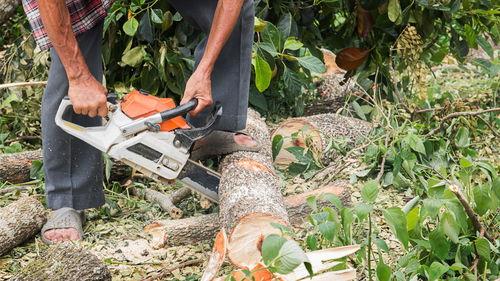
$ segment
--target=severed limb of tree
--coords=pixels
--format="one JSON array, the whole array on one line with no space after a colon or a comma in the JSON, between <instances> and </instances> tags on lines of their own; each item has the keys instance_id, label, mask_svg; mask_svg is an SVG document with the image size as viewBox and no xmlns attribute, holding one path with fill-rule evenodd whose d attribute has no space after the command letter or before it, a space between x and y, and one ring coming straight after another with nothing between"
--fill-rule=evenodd
<instances>
[{"instance_id":1,"label":"severed limb of tree","mask_svg":"<svg viewBox=\"0 0 500 281\"><path fill-rule=\"evenodd\" d=\"M16 11L17 9L21 4L21 0L1 0L0 3L0 25L4 24Z\"/></svg>"},{"instance_id":2,"label":"severed limb of tree","mask_svg":"<svg viewBox=\"0 0 500 281\"><path fill-rule=\"evenodd\" d=\"M42 204L38 200L33 197L22 197L22 198L0 209L0 256L5 254L15 247L39 233L42 227L45 223L47 219L47 213Z\"/></svg>"},{"instance_id":3,"label":"severed limb of tree","mask_svg":"<svg viewBox=\"0 0 500 281\"><path fill-rule=\"evenodd\" d=\"M185 262L178 265L165 270L162 272L156 275L142 280L143 281L152 281L164 278L165 277L170 273L175 270L181 268L192 265L202 263L203 261L203 259L193 259L195 260L190 260Z\"/></svg>"},{"instance_id":4,"label":"severed limb of tree","mask_svg":"<svg viewBox=\"0 0 500 281\"><path fill-rule=\"evenodd\" d=\"M440 123L438 127L429 132L425 137L428 138L432 136L445 128L446 122L449 119L451 119L464 116L475 116L487 113L494 112L500 112L500 108L493 108L485 110L484 110L473 112L475 111L459 112L455 112L448 115L443 118Z\"/></svg>"},{"instance_id":5,"label":"severed limb of tree","mask_svg":"<svg viewBox=\"0 0 500 281\"><path fill-rule=\"evenodd\" d=\"M456 185L450 185L449 188L456 196L464 208L475 229L480 233L484 233L484 235L491 243L495 243L495 238L485 231L485 229L478 219L478 215L474 212L471 206L466 199L459 189Z\"/></svg>"},{"instance_id":6,"label":"severed limb of tree","mask_svg":"<svg viewBox=\"0 0 500 281\"><path fill-rule=\"evenodd\" d=\"M28 151L16 153L4 154L0 154L0 180L12 183L22 183L30 181L30 170L31 166L34 161L39 161L43 162L43 154L42 150L34 150L32 151ZM111 175L110 180L121 180L128 177L130 174L130 168L126 165L118 161L113 160L113 164L110 175Z\"/></svg>"},{"instance_id":7,"label":"severed limb of tree","mask_svg":"<svg viewBox=\"0 0 500 281\"><path fill-rule=\"evenodd\" d=\"M169 245L169 246L191 244L212 238L221 228L217 213L205 215L176 220L162 220L156 221L144 228L145 233L153 235L151 243L153 247L160 248ZM349 189L345 186L328 185L313 191L285 197L284 202L290 221L293 226L300 226L307 217L312 211L306 201L308 197L330 193L338 196L343 206L348 206L352 203ZM321 200L322 204L331 206L327 200Z\"/></svg>"},{"instance_id":8,"label":"severed limb of tree","mask_svg":"<svg viewBox=\"0 0 500 281\"><path fill-rule=\"evenodd\" d=\"M0 89L15 87L22 87L40 85L46 85L47 83L47 81L33 81L31 82L18 82L14 83L0 84ZM5 2L14 2L11 0L6 0L8 1L2 0L0 3ZM1 3L0 5L1 7Z\"/></svg>"},{"instance_id":9,"label":"severed limb of tree","mask_svg":"<svg viewBox=\"0 0 500 281\"><path fill-rule=\"evenodd\" d=\"M191 191L188 187L183 187L170 194L165 194L161 192L148 188L141 189L130 185L128 188L132 194L138 197L144 197L146 200L157 203L163 211L168 212L171 217L175 219L181 218L183 214L182 210L174 205L182 200L187 197L191 195Z\"/></svg>"}]
</instances>

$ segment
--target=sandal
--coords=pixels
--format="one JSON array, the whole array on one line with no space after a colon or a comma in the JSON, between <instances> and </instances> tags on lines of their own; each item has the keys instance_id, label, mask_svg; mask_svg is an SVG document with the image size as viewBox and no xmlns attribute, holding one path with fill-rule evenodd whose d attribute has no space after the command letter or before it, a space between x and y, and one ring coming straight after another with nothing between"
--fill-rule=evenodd
<instances>
[{"instance_id":1,"label":"sandal","mask_svg":"<svg viewBox=\"0 0 500 281\"><path fill-rule=\"evenodd\" d=\"M195 161L204 160L213 157L227 154L238 151L250 151L255 152L260 150L262 146L261 142L257 139L252 137L255 142L257 142L257 146L254 147L250 146L246 146L238 144L234 139L235 135L240 134L244 135L249 136L246 132L234 132L220 131L216 130L218 131L214 131L205 138L199 148L196 149L191 152L191 159Z\"/></svg>"},{"instance_id":2,"label":"sandal","mask_svg":"<svg viewBox=\"0 0 500 281\"><path fill-rule=\"evenodd\" d=\"M45 238L44 233L49 230L53 229L72 228L76 229L80 237L77 241L81 241L84 235L82 226L85 222L85 216L84 211L78 211L71 208L66 207L57 210L52 213L49 218L46 224L42 228L41 233L41 237L43 242L48 245L56 244L58 242L54 242Z\"/></svg>"}]
</instances>

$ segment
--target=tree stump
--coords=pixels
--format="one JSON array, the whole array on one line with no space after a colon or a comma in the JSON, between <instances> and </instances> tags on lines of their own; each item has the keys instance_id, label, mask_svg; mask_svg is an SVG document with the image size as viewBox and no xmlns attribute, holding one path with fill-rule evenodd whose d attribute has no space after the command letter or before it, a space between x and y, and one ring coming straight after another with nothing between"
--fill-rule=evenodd
<instances>
[{"instance_id":1,"label":"tree stump","mask_svg":"<svg viewBox=\"0 0 500 281\"><path fill-rule=\"evenodd\" d=\"M326 165L331 161L332 152L328 153L323 153L328 146L331 139L345 138L349 139L349 144L354 145L358 140L362 140L370 131L372 127L371 123L359 119L347 117L331 113L329 114L320 114L311 116L289 119L279 124L271 133L271 139L278 135L283 136L283 145L275 160L274 164L279 168L285 167L296 160L294 156L289 152L284 149L295 146L306 148L307 147L311 149L314 155L318 158ZM293 134L297 134L296 138L292 137Z\"/></svg>"},{"instance_id":2,"label":"tree stump","mask_svg":"<svg viewBox=\"0 0 500 281\"><path fill-rule=\"evenodd\" d=\"M58 245L54 245L49 248L33 261L21 270L11 281L99 281L108 281L112 279L109 269L96 256L85 250L68 243L59 243Z\"/></svg>"},{"instance_id":3,"label":"tree stump","mask_svg":"<svg viewBox=\"0 0 500 281\"><path fill-rule=\"evenodd\" d=\"M0 256L1 256L7 253L12 249L40 232L47 219L47 213L43 206L38 200L33 197L23 197L17 201L8 205L0 210Z\"/></svg>"}]
</instances>

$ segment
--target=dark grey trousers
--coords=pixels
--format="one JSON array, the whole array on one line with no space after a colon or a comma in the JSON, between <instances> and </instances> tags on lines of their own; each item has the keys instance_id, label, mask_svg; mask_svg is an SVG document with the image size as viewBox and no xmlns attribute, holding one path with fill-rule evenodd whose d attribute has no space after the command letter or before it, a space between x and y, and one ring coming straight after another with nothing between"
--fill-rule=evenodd
<instances>
[{"instance_id":1,"label":"dark grey trousers","mask_svg":"<svg viewBox=\"0 0 500 281\"><path fill-rule=\"evenodd\" d=\"M104 196L102 188L102 159L101 152L81 141L68 135L56 126L54 120L57 109L62 98L67 95L68 83L66 72L54 48L50 51L52 61L50 69L48 82L42 101L42 137L44 152L44 165L46 196L47 206L52 209L58 209L64 207L71 207L78 210L97 207L104 205ZM236 131L245 128L248 103L248 93L250 80L254 11L253 0L247 0L243 5L240 17L231 36L222 51L217 61L211 79L213 101L220 101L223 106L223 116L216 129L231 131ZM218 0L168 0L189 23L208 35ZM78 36L77 40L81 50L91 72L98 81L102 80L103 71L101 56L102 32L102 22L89 31ZM102 119L73 114L70 121L85 126L93 126L100 125ZM195 118L187 117L194 126L202 126L212 108L208 108ZM196 66L201 59L206 45L206 38L197 47L195 51Z\"/></svg>"}]
</instances>

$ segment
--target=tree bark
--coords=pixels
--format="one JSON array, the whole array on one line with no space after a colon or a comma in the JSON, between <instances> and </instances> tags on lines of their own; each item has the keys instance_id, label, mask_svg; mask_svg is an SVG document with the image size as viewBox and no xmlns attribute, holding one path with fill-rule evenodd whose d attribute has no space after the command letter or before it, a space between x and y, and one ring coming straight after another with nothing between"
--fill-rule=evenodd
<instances>
[{"instance_id":1,"label":"tree bark","mask_svg":"<svg viewBox=\"0 0 500 281\"><path fill-rule=\"evenodd\" d=\"M42 150L36 150L34 151L30 151L8 154L0 154L0 179L12 183L21 183L30 181L30 170L31 164L35 161L43 161ZM123 179L129 175L130 168L126 165L117 161L113 161L113 166L111 172L111 176L110 180L118 180Z\"/></svg>"},{"instance_id":2,"label":"tree bark","mask_svg":"<svg viewBox=\"0 0 500 281\"><path fill-rule=\"evenodd\" d=\"M272 162L271 149L271 144L267 126L258 113L249 108L245 132L262 142L262 149L257 152L240 151L227 155L221 163L222 173L219 189L219 218L221 225L228 233L229 240L227 254L228 260L235 266L240 268L244 267L253 268L259 261L261 257L259 245L264 237L270 234L280 234L280 230L272 227L271 223L289 225L288 215L284 205L280 187L280 178L275 174Z\"/></svg>"},{"instance_id":3,"label":"tree bark","mask_svg":"<svg viewBox=\"0 0 500 281\"><path fill-rule=\"evenodd\" d=\"M333 150L328 153L323 152L329 145L330 139L335 139L344 138L349 139L349 144L353 145L359 140L361 140L368 135L372 127L371 123L359 119L347 117L331 113L329 114L320 114L311 116L289 119L281 123L275 128L271 134L272 139L277 135L283 136L283 144L281 149L275 160L275 166L280 167L287 166L296 160L294 156L284 148L293 147L307 147L311 149L316 158L320 158L324 165L327 165L332 159ZM297 134L296 138L292 137L293 134Z\"/></svg>"},{"instance_id":4,"label":"tree bark","mask_svg":"<svg viewBox=\"0 0 500 281\"><path fill-rule=\"evenodd\" d=\"M110 271L96 256L85 250L72 245L68 243L60 243L49 248L43 253L19 272L15 277L10 280L15 281L58 281L62 280L69 281L107 281L112 279Z\"/></svg>"},{"instance_id":5,"label":"tree bark","mask_svg":"<svg viewBox=\"0 0 500 281\"><path fill-rule=\"evenodd\" d=\"M8 20L21 4L21 0L0 0L0 26Z\"/></svg>"},{"instance_id":6,"label":"tree bark","mask_svg":"<svg viewBox=\"0 0 500 281\"><path fill-rule=\"evenodd\" d=\"M12 249L40 232L47 219L47 213L43 206L38 200L33 197L24 197L8 205L0 210L0 256L1 256L7 253Z\"/></svg>"},{"instance_id":7,"label":"tree bark","mask_svg":"<svg viewBox=\"0 0 500 281\"><path fill-rule=\"evenodd\" d=\"M156 221L151 225L146 226L144 230L147 234L151 234L153 239L151 243L153 247L160 248L166 245L171 246L175 246L189 244L195 244L201 241L213 238L221 228L217 213L205 215L176 220L162 220ZM288 196L284 198L284 203L292 226L300 226L312 211L306 201L308 197L315 195L315 196L329 193L337 195L341 201L343 206L350 206L351 202L351 198L349 190L346 186L340 186L330 185L319 189L301 194ZM327 200L321 200L322 206L332 206Z\"/></svg>"}]
</instances>

